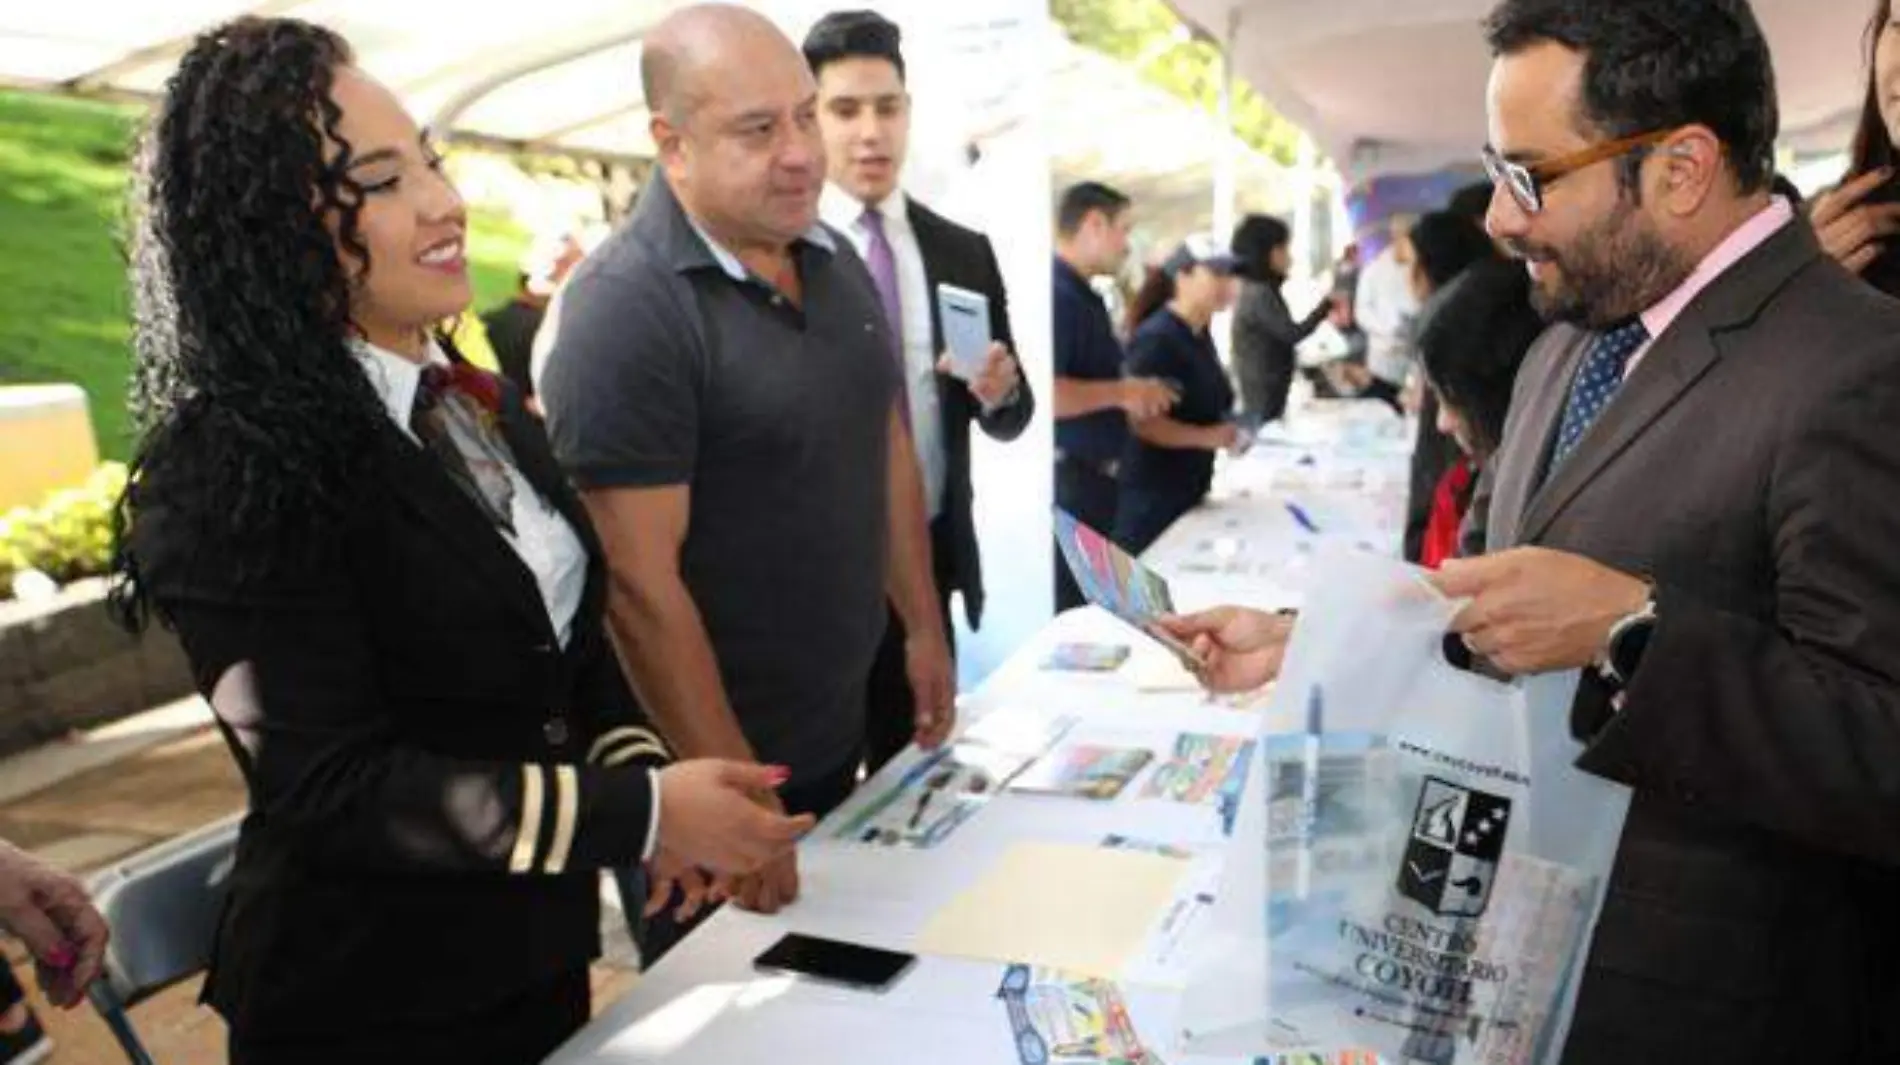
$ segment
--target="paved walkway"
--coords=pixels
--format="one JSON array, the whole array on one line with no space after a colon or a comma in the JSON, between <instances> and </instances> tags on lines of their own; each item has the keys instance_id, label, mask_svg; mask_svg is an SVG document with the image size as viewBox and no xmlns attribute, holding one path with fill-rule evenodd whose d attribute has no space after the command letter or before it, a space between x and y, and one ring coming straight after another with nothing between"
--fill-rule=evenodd
<instances>
[{"instance_id":1,"label":"paved walkway","mask_svg":"<svg viewBox=\"0 0 1900 1065\"><path fill-rule=\"evenodd\" d=\"M201 700L192 699L0 761L0 836L63 868L82 875L153 844L215 821L243 808L243 783ZM196 1004L199 980L194 979L135 1007L131 1017L159 1065L221 1065L225 1061L223 1025L216 1015ZM118 1065L126 1060L90 1008L59 1014L40 1000L18 945L8 942L3 953L32 996L35 1009L56 1043L52 1065ZM598 1011L634 984L637 964L618 911L602 913L607 956L594 967L595 1006Z\"/></svg>"}]
</instances>

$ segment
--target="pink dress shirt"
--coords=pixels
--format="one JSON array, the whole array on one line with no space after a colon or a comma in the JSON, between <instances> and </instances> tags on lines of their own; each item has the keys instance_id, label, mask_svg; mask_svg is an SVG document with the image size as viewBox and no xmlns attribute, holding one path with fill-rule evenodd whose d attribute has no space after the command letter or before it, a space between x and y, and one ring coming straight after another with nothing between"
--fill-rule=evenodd
<instances>
[{"instance_id":1,"label":"pink dress shirt","mask_svg":"<svg viewBox=\"0 0 1900 1065\"><path fill-rule=\"evenodd\" d=\"M1641 320L1651 340L1636 351L1627 361L1624 372L1625 381L1654 344L1697 296L1718 278L1794 220L1794 210L1786 199L1774 196L1770 204L1733 232L1706 257L1682 284L1659 302L1641 314Z\"/></svg>"}]
</instances>

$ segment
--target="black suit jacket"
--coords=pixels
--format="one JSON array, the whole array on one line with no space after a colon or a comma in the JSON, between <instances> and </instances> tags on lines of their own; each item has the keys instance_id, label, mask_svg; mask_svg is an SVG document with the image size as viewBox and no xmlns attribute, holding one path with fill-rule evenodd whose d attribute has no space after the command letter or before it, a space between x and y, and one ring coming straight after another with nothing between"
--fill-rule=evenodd
<instances>
[{"instance_id":1,"label":"black suit jacket","mask_svg":"<svg viewBox=\"0 0 1900 1065\"><path fill-rule=\"evenodd\" d=\"M940 589L946 596L952 589L963 592L966 616L973 629L980 624L984 600L979 547L974 524L970 453L970 428L973 422L994 439L1007 442L1020 436L1033 418L1036 401L1025 377L1014 400L988 414L964 382L952 376L939 373L937 380L947 459L947 474L943 512L952 559L938 561L938 571L950 574L950 586ZM935 350L943 351L944 342L935 293L940 282L986 295L995 339L1016 352L1009 320L1007 295L992 245L986 235L960 226L912 199L908 201L908 217L924 262Z\"/></svg>"},{"instance_id":2,"label":"black suit jacket","mask_svg":"<svg viewBox=\"0 0 1900 1065\"><path fill-rule=\"evenodd\" d=\"M360 511L296 564L237 565L229 528L199 527L185 512L206 513L208 489L182 463L147 470L135 495L131 547L142 583L180 640L244 776L250 800L205 996L240 1030L278 1036L389 1024L455 1023L598 955L597 869L638 863L647 837L652 798L648 770L667 758L629 690L602 625L606 573L585 513L562 479L539 427L507 387L500 422L523 474L566 516L590 554L584 595L568 645L561 649L531 572L439 463L387 422L371 445L386 476Z\"/></svg>"},{"instance_id":3,"label":"black suit jacket","mask_svg":"<svg viewBox=\"0 0 1900 1065\"><path fill-rule=\"evenodd\" d=\"M1894 1011L1900 855L1900 307L1825 258L1805 221L1797 219L1705 289L1655 343L1574 454L1546 480L1541 477L1570 384L1591 337L1567 326L1553 329L1531 350L1519 379L1503 443L1474 505L1466 550L1542 544L1654 579L1660 620L1619 713L1601 683L1587 679L1571 716L1584 770L1632 786L1634 797L1583 982L1565 1065L1900 1061L1882 1029Z\"/></svg>"}]
</instances>

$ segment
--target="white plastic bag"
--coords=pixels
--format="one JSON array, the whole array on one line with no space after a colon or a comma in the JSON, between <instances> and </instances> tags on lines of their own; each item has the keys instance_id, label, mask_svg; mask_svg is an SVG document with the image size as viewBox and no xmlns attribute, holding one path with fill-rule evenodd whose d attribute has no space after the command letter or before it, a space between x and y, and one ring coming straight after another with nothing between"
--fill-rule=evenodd
<instances>
[{"instance_id":1,"label":"white plastic bag","mask_svg":"<svg viewBox=\"0 0 1900 1065\"><path fill-rule=\"evenodd\" d=\"M1567 732L1575 673L1502 684L1455 669L1442 658L1443 635L1458 606L1437 595L1414 568L1373 556L1335 551L1324 553L1267 716L1278 729L1261 744L1264 783L1238 825L1215 923L1238 950L1207 958L1192 982L1183 1015L1183 1047L1197 1053L1370 1050L1392 1065L1534 1065L1556 1061L1627 807L1628 791L1575 769L1576 745Z\"/></svg>"}]
</instances>

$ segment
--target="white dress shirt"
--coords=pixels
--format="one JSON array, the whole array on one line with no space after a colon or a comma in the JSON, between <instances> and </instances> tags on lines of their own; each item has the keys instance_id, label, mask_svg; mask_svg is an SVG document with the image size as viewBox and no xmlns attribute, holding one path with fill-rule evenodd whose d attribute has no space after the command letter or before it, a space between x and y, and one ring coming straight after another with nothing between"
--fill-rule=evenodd
<instances>
[{"instance_id":1,"label":"white dress shirt","mask_svg":"<svg viewBox=\"0 0 1900 1065\"><path fill-rule=\"evenodd\" d=\"M1366 266L1359 279L1354 318L1367 337L1367 369L1378 378L1396 386L1403 386L1415 364L1412 330L1419 306L1409 280L1409 270L1398 262L1392 247L1388 247Z\"/></svg>"},{"instance_id":2,"label":"white dress shirt","mask_svg":"<svg viewBox=\"0 0 1900 1065\"><path fill-rule=\"evenodd\" d=\"M947 480L947 458L941 409L937 389L937 360L932 325L932 305L922 253L909 220L907 196L898 189L877 206L895 262L902 320L902 340L912 436L920 466L928 516L933 520L941 513ZM868 257L870 234L862 219L866 205L834 185L827 184L820 204L824 221L846 234L861 257Z\"/></svg>"},{"instance_id":3,"label":"white dress shirt","mask_svg":"<svg viewBox=\"0 0 1900 1065\"><path fill-rule=\"evenodd\" d=\"M532 573L562 647L569 643L585 585L587 561L586 550L568 522L528 481L516 466L509 464L508 473L512 487L511 516L515 532L496 528ZM419 363L359 340L352 346L394 423L405 436L422 447L409 422L422 372ZM651 797L649 825L642 861L650 861L657 849L660 820L660 781L656 771L648 770ZM431 340L427 353L429 363L447 364L449 360Z\"/></svg>"},{"instance_id":4,"label":"white dress shirt","mask_svg":"<svg viewBox=\"0 0 1900 1065\"><path fill-rule=\"evenodd\" d=\"M515 532L497 528L533 575L553 627L563 647L569 642L585 584L587 559L584 547L566 519L534 488L514 465L508 466L508 475L512 487L511 518ZM411 427L410 418L421 375L421 366L406 358L359 341L355 349L384 402L389 416L406 436L421 446ZM429 362L447 365L447 357L431 341L428 352Z\"/></svg>"}]
</instances>

